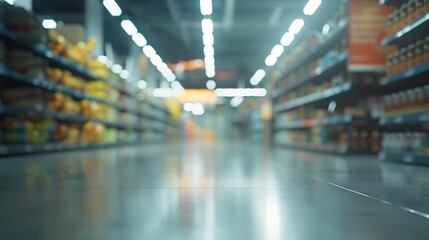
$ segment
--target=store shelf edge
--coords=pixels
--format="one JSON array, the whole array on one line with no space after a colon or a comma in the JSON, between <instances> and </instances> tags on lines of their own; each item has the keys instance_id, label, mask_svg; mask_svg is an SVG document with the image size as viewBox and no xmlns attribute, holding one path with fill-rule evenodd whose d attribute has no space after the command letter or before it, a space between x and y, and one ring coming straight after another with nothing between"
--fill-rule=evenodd
<instances>
[{"instance_id":1,"label":"store shelf edge","mask_svg":"<svg viewBox=\"0 0 429 240\"><path fill-rule=\"evenodd\" d=\"M400 30L393 34L383 39L381 43L384 46L395 43L401 39L407 36L412 33L417 29L426 25L429 25L429 13L428 13L416 20L412 23L404 27Z\"/></svg>"},{"instance_id":2,"label":"store shelf edge","mask_svg":"<svg viewBox=\"0 0 429 240\"><path fill-rule=\"evenodd\" d=\"M343 116L338 116L321 119L309 119L297 121L293 121L283 125L275 128L275 131L284 131L296 129L311 128L319 126L335 125L340 124L346 124L351 123L358 118L355 117L351 115L341 115Z\"/></svg>"},{"instance_id":3,"label":"store shelf edge","mask_svg":"<svg viewBox=\"0 0 429 240\"><path fill-rule=\"evenodd\" d=\"M410 164L424 165L429 166L429 155L425 155L414 153L399 153L384 151L379 154L379 158L381 161L396 162Z\"/></svg>"},{"instance_id":4,"label":"store shelf edge","mask_svg":"<svg viewBox=\"0 0 429 240\"><path fill-rule=\"evenodd\" d=\"M275 82L279 82L282 79L287 75L294 71L302 65L304 64L311 59L315 59L317 57L321 55L325 52L329 51L330 48L329 48L332 43L336 42L337 38L338 38L347 33L348 25L349 20L345 19L341 26L338 27L334 32L330 34L330 36L321 43L313 48L315 49L308 54L307 54L290 67L283 73L281 78L280 78Z\"/></svg>"},{"instance_id":5,"label":"store shelf edge","mask_svg":"<svg viewBox=\"0 0 429 240\"><path fill-rule=\"evenodd\" d=\"M429 63L425 63L423 64L422 64L402 72L395 74L396 75L389 76L382 78L380 82L382 86L391 85L389 84L398 83L408 79L411 79L423 74L429 74Z\"/></svg>"},{"instance_id":6,"label":"store shelf edge","mask_svg":"<svg viewBox=\"0 0 429 240\"><path fill-rule=\"evenodd\" d=\"M133 113L137 114L141 113L139 111L135 111L106 100L93 97L89 96L83 92L69 88L61 86L48 80L29 77L23 75L7 69L4 66L0 65L0 77L12 79L16 81L47 90L60 92L71 96L78 99L85 99L105 104L116 108L121 111Z\"/></svg>"},{"instance_id":7,"label":"store shelf edge","mask_svg":"<svg viewBox=\"0 0 429 240\"><path fill-rule=\"evenodd\" d=\"M349 91L353 88L353 84L351 83L346 83L339 86L325 90L324 91L311 94L298 98L289 101L284 103L279 104L275 106L274 105L274 110L277 114L278 113L284 112L298 107L306 105L333 97L344 93Z\"/></svg>"},{"instance_id":8,"label":"store shelf edge","mask_svg":"<svg viewBox=\"0 0 429 240\"><path fill-rule=\"evenodd\" d=\"M150 144L155 142L153 141L125 141L127 142L107 143L98 143L100 144L93 143L87 144L81 143L68 145L60 143L33 144L13 145L0 145L0 157L4 157L12 155L28 154L41 153L61 151L70 150L89 150L97 148L116 147L124 146L128 145L145 144Z\"/></svg>"},{"instance_id":9,"label":"store shelf edge","mask_svg":"<svg viewBox=\"0 0 429 240\"><path fill-rule=\"evenodd\" d=\"M116 89L123 94L133 97L133 94L123 88L118 84L98 76L94 74L88 69L75 63L72 61L65 58L61 56L56 55L47 48L44 44L35 42L33 43L27 42L23 39L20 39L8 31L3 27L0 26L0 37L9 41L17 44L24 48L29 50L44 58L62 66L62 67L90 80L98 80L103 81L107 83L111 86Z\"/></svg>"},{"instance_id":10,"label":"store shelf edge","mask_svg":"<svg viewBox=\"0 0 429 240\"><path fill-rule=\"evenodd\" d=\"M381 118L380 121L380 125L393 125L409 123L428 122L429 120L429 111L425 111L423 112L418 112L403 114L399 115L387 116Z\"/></svg>"},{"instance_id":11,"label":"store shelf edge","mask_svg":"<svg viewBox=\"0 0 429 240\"><path fill-rule=\"evenodd\" d=\"M311 76L307 76L301 80L297 81L297 83L292 86L285 89L277 90L279 91L274 92L272 98L276 99L291 91L292 91L305 84L309 83L318 78L320 78L339 67L346 64L348 59L348 53L343 53L339 55L339 56L336 60L319 73L313 72L312 72Z\"/></svg>"}]
</instances>

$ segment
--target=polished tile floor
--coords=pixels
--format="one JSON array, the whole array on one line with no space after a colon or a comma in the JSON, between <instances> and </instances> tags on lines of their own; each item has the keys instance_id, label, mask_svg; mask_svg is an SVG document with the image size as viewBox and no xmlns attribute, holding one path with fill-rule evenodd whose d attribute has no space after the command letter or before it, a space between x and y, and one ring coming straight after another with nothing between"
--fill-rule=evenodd
<instances>
[{"instance_id":1,"label":"polished tile floor","mask_svg":"<svg viewBox=\"0 0 429 240\"><path fill-rule=\"evenodd\" d=\"M220 142L138 146L97 150L34 155L0 159L0 239L81 240L229 240L287 240L380 240L429 239L429 201L429 168L380 162L374 157L340 157L280 149L267 149L252 143Z\"/></svg>"}]
</instances>

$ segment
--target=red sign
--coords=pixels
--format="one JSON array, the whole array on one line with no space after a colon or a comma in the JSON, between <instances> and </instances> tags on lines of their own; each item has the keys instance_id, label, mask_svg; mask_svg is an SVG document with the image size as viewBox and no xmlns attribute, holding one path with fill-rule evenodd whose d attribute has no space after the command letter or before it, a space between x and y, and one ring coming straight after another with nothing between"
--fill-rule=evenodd
<instances>
[{"instance_id":1,"label":"red sign","mask_svg":"<svg viewBox=\"0 0 429 240\"><path fill-rule=\"evenodd\" d=\"M381 46L381 42L387 33L388 16L393 10L392 8L379 5L379 0L351 0L349 3L349 33L348 37L349 47L349 71L357 71L361 72L376 71L384 71L386 60L386 53Z\"/></svg>"}]
</instances>

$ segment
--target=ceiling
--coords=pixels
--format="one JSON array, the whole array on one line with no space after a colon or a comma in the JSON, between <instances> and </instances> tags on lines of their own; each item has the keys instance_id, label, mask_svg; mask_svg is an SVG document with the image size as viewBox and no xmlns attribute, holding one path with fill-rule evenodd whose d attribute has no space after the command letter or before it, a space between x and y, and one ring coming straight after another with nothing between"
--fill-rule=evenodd
<instances>
[{"instance_id":1,"label":"ceiling","mask_svg":"<svg viewBox=\"0 0 429 240\"><path fill-rule=\"evenodd\" d=\"M258 68L264 67L264 61L273 47L287 30L291 22L296 18L304 18L302 11L307 1L301 0L213 0L213 13L211 17L214 22L215 50L216 68L217 72L230 71L235 72L235 77L229 81L218 81L218 85L226 87L236 87L239 81L248 82L248 80ZM201 23L202 17L199 7L199 0L116 0L123 10L124 14L130 17L163 59L167 62L177 62L181 60L198 59L203 59L203 49ZM66 22L83 23L84 0L63 1L45 0L33 0L34 11L42 15L49 15ZM111 17L105 10L105 39L113 44L115 50L122 55L126 55L129 49L130 39L122 30L118 21ZM324 1L315 16L305 17L306 25L304 30L308 31L322 26L332 12L339 0ZM206 79L203 71L190 79L182 79L182 85L186 88L204 88Z\"/></svg>"}]
</instances>

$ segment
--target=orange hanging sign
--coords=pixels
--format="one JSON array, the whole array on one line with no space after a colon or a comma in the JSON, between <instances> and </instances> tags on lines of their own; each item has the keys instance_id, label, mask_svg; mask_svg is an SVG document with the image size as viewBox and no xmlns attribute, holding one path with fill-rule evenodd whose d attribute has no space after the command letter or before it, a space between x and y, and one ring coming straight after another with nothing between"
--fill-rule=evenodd
<instances>
[{"instance_id":1,"label":"orange hanging sign","mask_svg":"<svg viewBox=\"0 0 429 240\"><path fill-rule=\"evenodd\" d=\"M388 7L379 5L378 0L351 0L349 3L349 32L348 36L349 48L349 71L361 72L384 71L386 60L386 53L381 46L381 42L387 34L387 22L388 15L394 10L390 7Z\"/></svg>"}]
</instances>

